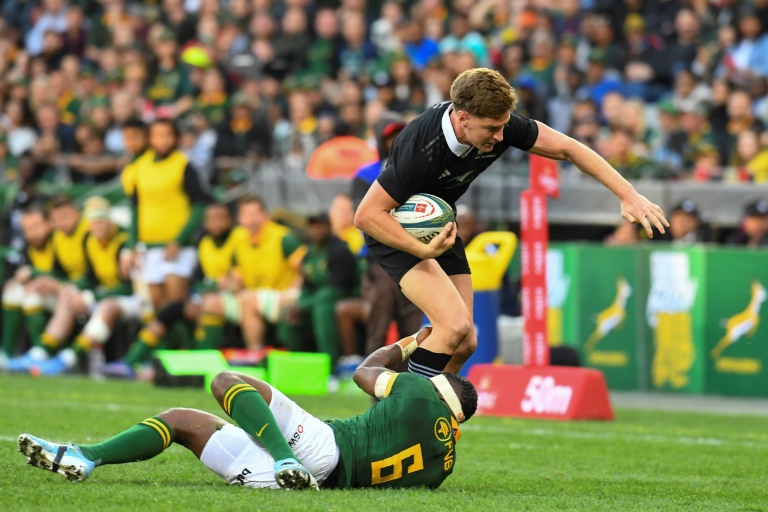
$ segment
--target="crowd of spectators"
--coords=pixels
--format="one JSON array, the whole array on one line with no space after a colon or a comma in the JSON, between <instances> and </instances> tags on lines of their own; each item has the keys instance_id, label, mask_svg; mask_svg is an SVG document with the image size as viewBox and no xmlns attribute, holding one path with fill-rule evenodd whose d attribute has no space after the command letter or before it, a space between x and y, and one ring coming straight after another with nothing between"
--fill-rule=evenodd
<instances>
[{"instance_id":1,"label":"crowd of spectators","mask_svg":"<svg viewBox=\"0 0 768 512\"><path fill-rule=\"evenodd\" d=\"M711 180L766 182L768 172L768 0L385 0L381 1L340 0L6 0L0 11L0 167L5 184L31 188L64 177L88 185L114 179L126 161L120 127L130 118L174 117L181 127L180 147L214 183L225 187L246 180L248 166L273 157L305 160L319 144L341 133L372 140L371 128L384 109L414 117L432 104L448 99L450 83L458 73L473 66L497 67L520 92L520 113L543 121L593 147L628 178Z\"/></svg>"}]
</instances>

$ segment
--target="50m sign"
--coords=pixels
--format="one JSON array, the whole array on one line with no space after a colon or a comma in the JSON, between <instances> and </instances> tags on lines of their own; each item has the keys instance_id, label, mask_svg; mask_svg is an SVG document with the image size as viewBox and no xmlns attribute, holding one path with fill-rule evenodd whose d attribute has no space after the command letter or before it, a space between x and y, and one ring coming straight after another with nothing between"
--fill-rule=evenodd
<instances>
[{"instance_id":1,"label":"50m sign","mask_svg":"<svg viewBox=\"0 0 768 512\"><path fill-rule=\"evenodd\" d=\"M535 375L530 380L527 386L522 400L520 406L523 413L563 415L567 413L573 394L573 390L571 386L557 385L553 377L549 376L544 377Z\"/></svg>"}]
</instances>

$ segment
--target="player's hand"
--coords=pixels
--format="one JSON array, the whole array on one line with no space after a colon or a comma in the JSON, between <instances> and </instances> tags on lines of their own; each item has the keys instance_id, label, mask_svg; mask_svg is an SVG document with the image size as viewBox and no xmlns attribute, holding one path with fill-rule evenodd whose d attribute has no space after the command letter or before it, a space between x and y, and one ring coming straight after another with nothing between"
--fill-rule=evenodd
<instances>
[{"instance_id":1,"label":"player's hand","mask_svg":"<svg viewBox=\"0 0 768 512\"><path fill-rule=\"evenodd\" d=\"M453 247L457 233L455 222L450 222L444 226L441 232L426 245L424 252L421 257L423 259L434 259L441 255Z\"/></svg>"},{"instance_id":2,"label":"player's hand","mask_svg":"<svg viewBox=\"0 0 768 512\"><path fill-rule=\"evenodd\" d=\"M16 273L15 278L22 284L26 284L31 280L32 272L31 267L25 265L18 269Z\"/></svg>"},{"instance_id":3,"label":"player's hand","mask_svg":"<svg viewBox=\"0 0 768 512\"><path fill-rule=\"evenodd\" d=\"M180 250L180 244L173 242L175 243L168 244L165 249L165 261L171 262L176 261Z\"/></svg>"},{"instance_id":4,"label":"player's hand","mask_svg":"<svg viewBox=\"0 0 768 512\"><path fill-rule=\"evenodd\" d=\"M629 222L642 224L649 238L653 238L653 225L663 234L665 232L665 227L669 227L669 223L665 217L663 210L657 205L651 202L646 198L635 191L633 194L621 201L621 216Z\"/></svg>"}]
</instances>

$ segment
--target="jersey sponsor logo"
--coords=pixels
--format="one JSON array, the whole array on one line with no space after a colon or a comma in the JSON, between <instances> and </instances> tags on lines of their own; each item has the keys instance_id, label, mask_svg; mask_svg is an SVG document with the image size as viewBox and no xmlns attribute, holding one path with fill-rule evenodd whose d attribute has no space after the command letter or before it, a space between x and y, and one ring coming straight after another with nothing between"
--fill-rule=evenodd
<instances>
[{"instance_id":1,"label":"jersey sponsor logo","mask_svg":"<svg viewBox=\"0 0 768 512\"><path fill-rule=\"evenodd\" d=\"M549 376L544 377L535 375L531 377L525 392L524 397L520 405L522 412L527 413L565 415L569 407L573 393L573 389L571 386L557 385L553 377Z\"/></svg>"},{"instance_id":2,"label":"jersey sponsor logo","mask_svg":"<svg viewBox=\"0 0 768 512\"><path fill-rule=\"evenodd\" d=\"M444 458L444 470L449 471L452 467L454 463L455 459L454 446L454 440L448 440L444 444L448 450Z\"/></svg>"},{"instance_id":3,"label":"jersey sponsor logo","mask_svg":"<svg viewBox=\"0 0 768 512\"><path fill-rule=\"evenodd\" d=\"M289 438L288 443L289 447L293 449L298 443L304 431L304 427L301 423L297 428L293 435Z\"/></svg>"},{"instance_id":4,"label":"jersey sponsor logo","mask_svg":"<svg viewBox=\"0 0 768 512\"><path fill-rule=\"evenodd\" d=\"M438 179L443 179L451 176L451 172L450 171L446 169L439 177Z\"/></svg>"},{"instance_id":5,"label":"jersey sponsor logo","mask_svg":"<svg viewBox=\"0 0 768 512\"><path fill-rule=\"evenodd\" d=\"M495 158L497 155L494 153L478 153L475 158L476 159Z\"/></svg>"},{"instance_id":6,"label":"jersey sponsor logo","mask_svg":"<svg viewBox=\"0 0 768 512\"><path fill-rule=\"evenodd\" d=\"M242 472L236 477L237 482L242 486L246 485L245 484L246 476L251 474L252 473L248 468L244 468Z\"/></svg>"},{"instance_id":7,"label":"jersey sponsor logo","mask_svg":"<svg viewBox=\"0 0 768 512\"><path fill-rule=\"evenodd\" d=\"M434 428L434 432L437 439L441 442L445 442L451 439L452 435L452 429L450 424L448 420L443 417L437 418Z\"/></svg>"}]
</instances>

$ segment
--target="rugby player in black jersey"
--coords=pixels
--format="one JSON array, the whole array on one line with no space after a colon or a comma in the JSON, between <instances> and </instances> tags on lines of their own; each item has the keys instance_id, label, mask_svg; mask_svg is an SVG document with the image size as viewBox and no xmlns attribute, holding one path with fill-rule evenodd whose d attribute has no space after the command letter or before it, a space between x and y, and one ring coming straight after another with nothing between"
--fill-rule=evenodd
<instances>
[{"instance_id":1,"label":"rugby player in black jersey","mask_svg":"<svg viewBox=\"0 0 768 512\"><path fill-rule=\"evenodd\" d=\"M388 212L414 194L423 193L435 195L453 205L466 191L471 183L510 146L555 160L566 160L599 181L620 199L621 216L631 222L640 222L651 238L653 225L662 233L669 225L661 208L643 196L599 155L590 148L542 123L515 114L516 92L496 70L477 68L462 72L453 83L450 91L451 101L435 105L406 126L395 140L387 166L363 199L356 213L355 224L366 233L366 243L371 254L399 285L406 296L426 314L433 327L432 333L409 359L410 371L429 377L444 372L457 373L474 350L478 342L473 327L473 294L469 267L461 239L457 237L455 223L449 223L428 245L408 234Z\"/></svg>"}]
</instances>

